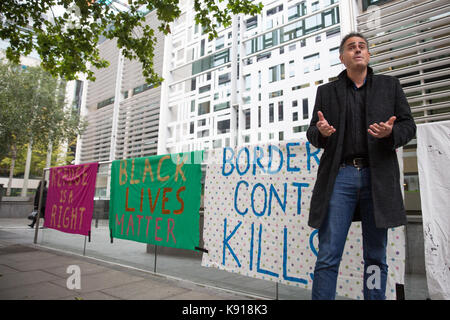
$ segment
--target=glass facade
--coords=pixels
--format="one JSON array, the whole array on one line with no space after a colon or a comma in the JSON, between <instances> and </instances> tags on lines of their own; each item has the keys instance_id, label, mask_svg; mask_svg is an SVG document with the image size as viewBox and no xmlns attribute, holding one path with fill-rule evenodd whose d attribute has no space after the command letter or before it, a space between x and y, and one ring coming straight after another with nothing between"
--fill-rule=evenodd
<instances>
[{"instance_id":1,"label":"glass facade","mask_svg":"<svg viewBox=\"0 0 450 320\"><path fill-rule=\"evenodd\" d=\"M300 37L333 25L339 24L339 10L338 6L322 12L304 19L297 21L275 30L271 31L260 36L245 42L245 49L247 55L255 53Z\"/></svg>"}]
</instances>

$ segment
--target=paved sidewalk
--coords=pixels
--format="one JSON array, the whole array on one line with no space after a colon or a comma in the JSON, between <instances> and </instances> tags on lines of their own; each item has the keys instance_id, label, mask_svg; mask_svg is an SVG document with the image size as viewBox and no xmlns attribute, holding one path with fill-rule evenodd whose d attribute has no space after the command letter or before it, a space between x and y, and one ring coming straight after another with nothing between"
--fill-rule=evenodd
<instances>
[{"instance_id":1,"label":"paved sidewalk","mask_svg":"<svg viewBox=\"0 0 450 320\"><path fill-rule=\"evenodd\" d=\"M0 240L0 300L12 299L27 300L39 299L64 300L78 299L89 300L93 299L98 300L151 300L225 300L232 299L236 300L251 299L247 296L238 295L225 291L205 287L186 281L176 280L131 268L112 264L85 257L81 257L71 254L44 249L37 246L10 243L10 241ZM81 288L70 290L66 284L74 284L73 277L74 272L67 273L68 266L79 266L80 273Z\"/></svg>"},{"instance_id":2,"label":"paved sidewalk","mask_svg":"<svg viewBox=\"0 0 450 320\"><path fill-rule=\"evenodd\" d=\"M29 221L25 219L0 219L0 300L13 299L25 300L30 299L88 299L102 300L111 299L192 300L258 300L267 299L294 300L310 300L310 290L280 284L278 288L273 282L249 277L213 268L201 267L201 254L191 257L160 253L157 255L146 253L146 244L117 239L110 243L107 221L100 221L99 226L92 229L92 242L86 242L85 237L63 233L50 229L39 230L38 245L33 245L34 231L27 226ZM405 274L405 299L410 300L425 300L428 296L425 274ZM72 274L67 272L67 268L72 265L79 266L81 275L81 289L70 290L67 286L67 280ZM337 296L338 301L349 299Z\"/></svg>"}]
</instances>

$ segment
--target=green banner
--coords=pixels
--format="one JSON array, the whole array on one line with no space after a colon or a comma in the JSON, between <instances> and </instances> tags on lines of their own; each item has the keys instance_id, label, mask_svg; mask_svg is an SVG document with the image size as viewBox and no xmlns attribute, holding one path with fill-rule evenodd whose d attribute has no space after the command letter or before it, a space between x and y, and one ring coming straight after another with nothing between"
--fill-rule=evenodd
<instances>
[{"instance_id":1,"label":"green banner","mask_svg":"<svg viewBox=\"0 0 450 320\"><path fill-rule=\"evenodd\" d=\"M192 152L112 161L111 173L111 186L109 216L109 223L112 237L131 240L156 245L193 250L199 243L199 214L201 191L201 164L203 156L203 151Z\"/></svg>"}]
</instances>

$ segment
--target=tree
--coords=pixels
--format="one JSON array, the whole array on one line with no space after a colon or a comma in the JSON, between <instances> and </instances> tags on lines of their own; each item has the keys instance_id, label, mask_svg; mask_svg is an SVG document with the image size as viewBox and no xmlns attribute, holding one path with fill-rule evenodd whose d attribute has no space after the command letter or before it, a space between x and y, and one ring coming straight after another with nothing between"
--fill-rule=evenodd
<instances>
[{"instance_id":1,"label":"tree","mask_svg":"<svg viewBox=\"0 0 450 320\"><path fill-rule=\"evenodd\" d=\"M79 115L72 109L66 108L65 97L65 83L53 77L38 67L24 67L0 61L0 150L9 150L9 153L2 151L0 161L7 155L11 158L9 180L7 194L9 194L19 148L27 143L31 145L46 145L50 142L56 145L60 142L82 132L85 126L85 121L81 121Z\"/></svg>"},{"instance_id":2,"label":"tree","mask_svg":"<svg viewBox=\"0 0 450 320\"><path fill-rule=\"evenodd\" d=\"M111 39L117 39L117 46L122 49L123 55L130 60L137 59L142 63L143 75L148 83L158 85L163 79L153 70L153 58L156 39L155 30L144 24L145 18L143 11L156 10L157 17L161 23L158 29L167 35L170 31L170 23L180 17L179 0L128 0L127 10L117 10L111 3L121 1L101 0L2 0L0 4L0 12L4 15L0 30L0 38L9 41L9 46L6 51L7 58L18 64L21 55L26 56L35 49L42 59L42 67L50 73L68 80L75 80L77 73L86 73L88 80L94 81L95 77L89 67L104 68L110 64L99 56L98 42L101 36ZM195 22L201 26L210 39L216 37L219 24L226 27L231 25L231 15L240 13L254 15L261 11L263 4L252 4L253 0L194 0ZM62 16L56 16L53 11L56 5L64 7L67 11ZM46 13L52 18L45 18Z\"/></svg>"}]
</instances>

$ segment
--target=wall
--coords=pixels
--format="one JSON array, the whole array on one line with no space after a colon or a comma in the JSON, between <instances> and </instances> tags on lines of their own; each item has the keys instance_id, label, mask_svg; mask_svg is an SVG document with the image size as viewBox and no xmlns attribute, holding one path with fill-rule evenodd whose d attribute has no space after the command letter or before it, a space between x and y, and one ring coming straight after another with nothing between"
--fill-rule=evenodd
<instances>
[{"instance_id":1,"label":"wall","mask_svg":"<svg viewBox=\"0 0 450 320\"><path fill-rule=\"evenodd\" d=\"M29 214L33 211L33 207L34 197L8 197L4 196L1 200L0 205L0 218L27 218Z\"/></svg>"}]
</instances>

